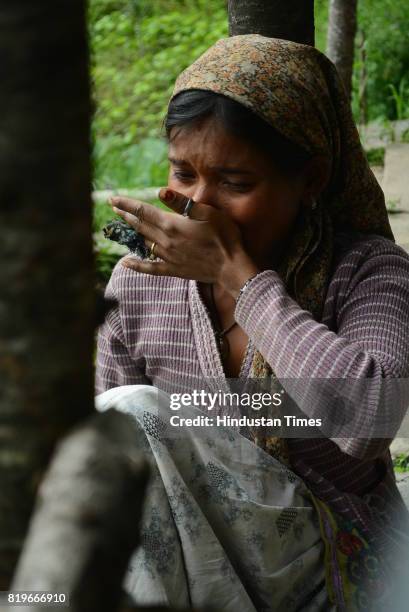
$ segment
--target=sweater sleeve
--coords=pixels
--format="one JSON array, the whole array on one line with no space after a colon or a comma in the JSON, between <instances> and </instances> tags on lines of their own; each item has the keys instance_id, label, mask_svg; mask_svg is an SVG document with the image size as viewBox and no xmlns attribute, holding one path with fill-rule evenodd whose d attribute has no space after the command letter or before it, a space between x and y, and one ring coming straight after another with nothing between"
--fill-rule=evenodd
<instances>
[{"instance_id":1,"label":"sweater sleeve","mask_svg":"<svg viewBox=\"0 0 409 612\"><path fill-rule=\"evenodd\" d=\"M121 302L118 296L119 291L117 286L119 273L118 263L113 272L111 278L106 288L105 297L117 300L119 306L110 310L103 324L99 327L97 339L97 347L95 381L95 393L99 394L111 388L124 385L151 384L150 380L144 374L144 363L135 361L129 353L126 343L121 317Z\"/></svg>"},{"instance_id":2,"label":"sweater sleeve","mask_svg":"<svg viewBox=\"0 0 409 612\"><path fill-rule=\"evenodd\" d=\"M326 324L317 322L308 311L304 310L291 298L277 273L272 270L264 271L254 278L239 299L235 311L235 317L240 326L244 329L285 387L284 379L296 379L300 382L298 395L293 398L303 413L312 418L325 417L325 412L329 410L327 393L327 405L323 406L322 396L306 393L305 388L314 389L313 385L305 384L312 379L325 379L342 380L360 379L365 401L359 405L355 404L356 416L353 431L365 431L365 437L354 437L350 434L337 438L330 437L343 452L362 459L369 459L380 456L385 452L400 425L409 402L408 388L400 389L399 401L385 399L385 379L409 377L409 256L399 247L381 238L363 248L361 261L354 265L350 255L346 256L335 272L334 281L349 268L353 270L346 285L340 282L337 286L345 289L344 294L332 296L336 307L337 332L331 331ZM395 431L392 436L378 436L382 423ZM321 386L316 383L315 391Z\"/></svg>"}]
</instances>

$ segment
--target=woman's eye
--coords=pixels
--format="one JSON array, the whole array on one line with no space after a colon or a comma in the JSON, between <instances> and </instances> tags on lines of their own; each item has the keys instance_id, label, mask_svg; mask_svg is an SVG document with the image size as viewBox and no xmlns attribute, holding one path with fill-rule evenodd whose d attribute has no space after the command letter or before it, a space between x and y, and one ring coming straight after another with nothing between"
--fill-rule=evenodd
<instances>
[{"instance_id":1,"label":"woman's eye","mask_svg":"<svg viewBox=\"0 0 409 612\"><path fill-rule=\"evenodd\" d=\"M243 190L243 191L248 189L251 188L252 185L248 183L235 183L227 181L225 181L225 184L230 188L238 190Z\"/></svg>"},{"instance_id":2,"label":"woman's eye","mask_svg":"<svg viewBox=\"0 0 409 612\"><path fill-rule=\"evenodd\" d=\"M180 180L190 180L194 177L193 176L186 173L180 172L174 172L173 175L176 178Z\"/></svg>"}]
</instances>

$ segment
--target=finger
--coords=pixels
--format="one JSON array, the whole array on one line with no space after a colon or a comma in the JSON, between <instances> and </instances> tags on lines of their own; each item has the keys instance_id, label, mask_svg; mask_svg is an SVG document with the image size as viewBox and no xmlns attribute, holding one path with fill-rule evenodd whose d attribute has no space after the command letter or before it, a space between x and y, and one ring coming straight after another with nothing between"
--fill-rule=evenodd
<instances>
[{"instance_id":1,"label":"finger","mask_svg":"<svg viewBox=\"0 0 409 612\"><path fill-rule=\"evenodd\" d=\"M135 258L129 256L124 258L121 262L122 266L131 269L135 271L153 275L158 276L178 276L176 268L175 269L166 262L150 262L145 260L141 261Z\"/></svg>"},{"instance_id":2,"label":"finger","mask_svg":"<svg viewBox=\"0 0 409 612\"><path fill-rule=\"evenodd\" d=\"M158 193L158 198L162 201L170 208L179 214L183 214L186 206L190 198L184 195L169 188L161 188Z\"/></svg>"},{"instance_id":3,"label":"finger","mask_svg":"<svg viewBox=\"0 0 409 612\"><path fill-rule=\"evenodd\" d=\"M125 221L132 227L140 234L152 241L160 241L166 243L166 235L163 230L153 225L143 222L138 221L133 214L120 209L113 205L113 211Z\"/></svg>"},{"instance_id":4,"label":"finger","mask_svg":"<svg viewBox=\"0 0 409 612\"><path fill-rule=\"evenodd\" d=\"M175 216L172 213L164 211L153 205L135 199L119 196L115 196L110 199L110 203L113 207L133 215L133 227L136 227L135 223L146 224L153 225L162 229L169 226Z\"/></svg>"},{"instance_id":5,"label":"finger","mask_svg":"<svg viewBox=\"0 0 409 612\"><path fill-rule=\"evenodd\" d=\"M158 193L158 197L170 208L181 215L183 215L190 198L169 188L161 188ZM196 202L193 202L193 206L191 206L187 218L202 221L207 221L214 213L214 207L204 204Z\"/></svg>"},{"instance_id":6,"label":"finger","mask_svg":"<svg viewBox=\"0 0 409 612\"><path fill-rule=\"evenodd\" d=\"M152 260L159 258L165 261L167 260L167 250L156 241L146 240L145 239L145 243L148 249L149 253L147 257L144 261L146 261L150 259L151 251L153 245L155 245L153 249L153 258Z\"/></svg>"}]
</instances>

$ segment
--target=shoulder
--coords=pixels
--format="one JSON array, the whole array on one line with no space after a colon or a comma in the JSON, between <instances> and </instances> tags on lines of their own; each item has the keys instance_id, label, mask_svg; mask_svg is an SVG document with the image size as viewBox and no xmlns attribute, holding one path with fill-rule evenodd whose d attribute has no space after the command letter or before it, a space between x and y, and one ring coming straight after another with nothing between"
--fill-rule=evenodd
<instances>
[{"instance_id":1,"label":"shoulder","mask_svg":"<svg viewBox=\"0 0 409 612\"><path fill-rule=\"evenodd\" d=\"M403 248L387 238L376 234L367 235L356 232L352 234L340 233L334 237L334 256L333 269L328 288L327 297L328 304L339 313L347 301L358 292L368 300L388 300L399 294L399 299L409 302L409 255Z\"/></svg>"},{"instance_id":2,"label":"shoulder","mask_svg":"<svg viewBox=\"0 0 409 612\"><path fill-rule=\"evenodd\" d=\"M340 276L344 278L353 277L360 274L364 274L365 270L388 267L392 274L397 274L402 273L406 276L409 269L409 255L403 248L392 241L380 235L375 234L349 233L340 232L334 236L334 253L333 278Z\"/></svg>"}]
</instances>

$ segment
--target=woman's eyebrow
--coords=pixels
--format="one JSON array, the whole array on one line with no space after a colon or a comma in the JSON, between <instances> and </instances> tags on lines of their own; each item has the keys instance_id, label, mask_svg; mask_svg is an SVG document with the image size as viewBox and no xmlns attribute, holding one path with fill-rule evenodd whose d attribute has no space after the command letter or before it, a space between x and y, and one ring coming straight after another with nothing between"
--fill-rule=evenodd
<instances>
[{"instance_id":1,"label":"woman's eyebrow","mask_svg":"<svg viewBox=\"0 0 409 612\"><path fill-rule=\"evenodd\" d=\"M239 168L229 167L213 167L210 169L226 174L240 174L240 175L244 174L248 175L252 175L255 173L254 172L247 170Z\"/></svg>"},{"instance_id":2,"label":"woman's eyebrow","mask_svg":"<svg viewBox=\"0 0 409 612\"><path fill-rule=\"evenodd\" d=\"M212 170L227 174L246 174L251 175L255 173L252 171L236 167L230 167L212 166L208 169ZM190 165L188 161L178 158L173 157L168 155L168 160L172 163L177 166L183 166Z\"/></svg>"},{"instance_id":3,"label":"woman's eyebrow","mask_svg":"<svg viewBox=\"0 0 409 612\"><path fill-rule=\"evenodd\" d=\"M168 160L175 165L189 165L187 164L189 163L182 159L173 157L172 156L168 156Z\"/></svg>"}]
</instances>

